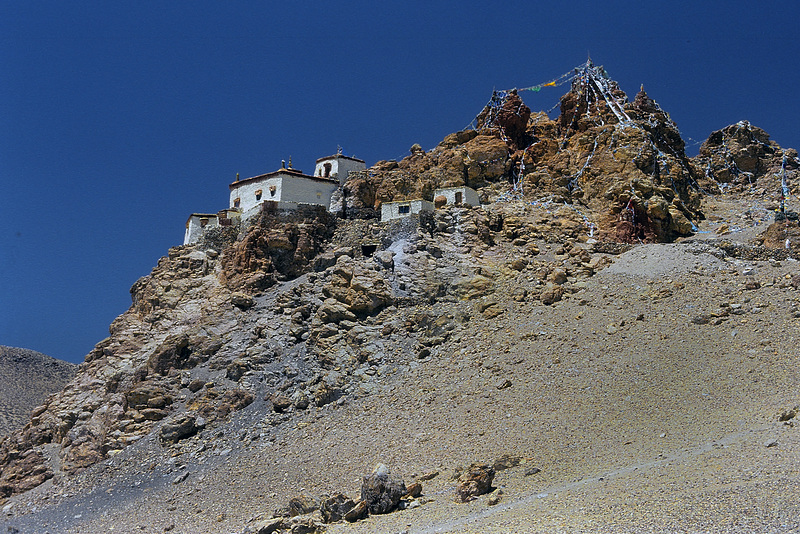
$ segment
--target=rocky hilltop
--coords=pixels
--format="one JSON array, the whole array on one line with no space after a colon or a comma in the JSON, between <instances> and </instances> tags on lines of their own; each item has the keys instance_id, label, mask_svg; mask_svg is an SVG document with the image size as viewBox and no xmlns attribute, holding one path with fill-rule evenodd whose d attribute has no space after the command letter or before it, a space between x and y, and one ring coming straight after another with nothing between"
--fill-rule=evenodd
<instances>
[{"instance_id":1,"label":"rocky hilltop","mask_svg":"<svg viewBox=\"0 0 800 534\"><path fill-rule=\"evenodd\" d=\"M0 436L23 427L28 420L30 413L33 408L42 404L49 395L57 393L76 374L77 366L68 362L56 359L35 351L12 347L0 346Z\"/></svg>"},{"instance_id":2,"label":"rocky hilltop","mask_svg":"<svg viewBox=\"0 0 800 534\"><path fill-rule=\"evenodd\" d=\"M782 207L782 182L797 189L798 152L780 148L762 131L743 121L710 135L695 158L687 157L679 131L666 112L642 90L631 102L602 68L589 62L576 70L556 118L529 110L516 91L497 92L469 130L450 134L429 153L415 145L405 160L380 162L347 180L338 195L339 214L311 207L285 214L266 208L246 224L208 231L197 244L176 247L131 288L132 307L110 325L110 336L96 345L65 389L33 410L28 425L0 440L0 494L11 525L40 529L59 520L64 531L107 531L110 524L156 531L257 532L322 530L321 518L306 518L303 526L280 517L317 510L330 520L360 506L371 510L371 489L394 480L382 467L362 489L362 505L334 495L379 460L444 494L455 485L433 471L466 477L456 493L466 502L493 489L494 472L506 471L522 506L541 467L550 486L618 465L641 465L653 451L699 450L682 458L703 458L703 443L734 431L730 424L711 424L722 417L749 429L793 421L795 379L785 374L793 363L775 355L792 355L798 312L796 261L800 244L796 212ZM376 218L383 201L432 197L434 189L459 184L477 189L481 207L451 206L383 223ZM396 481L388 509L425 506L424 525L439 525L455 511L430 504ZM302 491L329 495L324 507L307 494L269 520L269 513ZM715 401L698 414L699 390L709 384ZM75 507L87 511L68 520L59 515ZM764 522L784 520L766 508ZM783 335L768 333L765 318ZM663 518L676 516L665 501Z\"/></svg>"}]
</instances>

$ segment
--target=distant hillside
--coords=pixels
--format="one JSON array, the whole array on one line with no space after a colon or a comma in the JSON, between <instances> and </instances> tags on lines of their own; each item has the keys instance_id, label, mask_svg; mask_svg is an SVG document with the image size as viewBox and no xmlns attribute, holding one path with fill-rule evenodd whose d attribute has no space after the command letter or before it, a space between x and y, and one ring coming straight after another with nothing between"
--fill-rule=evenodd
<instances>
[{"instance_id":1,"label":"distant hillside","mask_svg":"<svg viewBox=\"0 0 800 534\"><path fill-rule=\"evenodd\" d=\"M61 390L77 371L77 366L68 362L62 361L32 350L4 346L0 346L0 436L23 426L29 418L31 410L44 402L47 396Z\"/></svg>"}]
</instances>

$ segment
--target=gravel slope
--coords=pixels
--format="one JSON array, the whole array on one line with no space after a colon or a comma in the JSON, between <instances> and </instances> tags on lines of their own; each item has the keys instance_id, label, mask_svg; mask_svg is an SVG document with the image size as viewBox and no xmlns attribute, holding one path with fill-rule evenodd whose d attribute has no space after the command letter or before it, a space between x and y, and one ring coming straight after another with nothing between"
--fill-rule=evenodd
<instances>
[{"instance_id":1,"label":"gravel slope","mask_svg":"<svg viewBox=\"0 0 800 534\"><path fill-rule=\"evenodd\" d=\"M31 410L43 403L47 396L60 390L76 373L77 368L75 364L60 360L32 350L5 346L0 346L0 436L21 427L29 420Z\"/></svg>"}]
</instances>

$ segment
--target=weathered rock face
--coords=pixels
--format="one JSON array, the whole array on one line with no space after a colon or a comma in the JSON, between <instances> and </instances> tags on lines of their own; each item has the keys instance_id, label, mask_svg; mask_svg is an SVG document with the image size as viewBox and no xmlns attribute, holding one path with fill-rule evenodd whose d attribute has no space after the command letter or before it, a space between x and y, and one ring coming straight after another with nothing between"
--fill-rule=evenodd
<instances>
[{"instance_id":1,"label":"weathered rock face","mask_svg":"<svg viewBox=\"0 0 800 534\"><path fill-rule=\"evenodd\" d=\"M57 395L35 410L30 422L21 431L6 437L0 444L0 482L6 494L19 492L36 485L52 475L54 469L38 451L40 446L50 443L58 444L60 468L67 473L77 472L102 460L112 451L121 449L146 434L171 412L181 384L172 378L179 370L190 369L209 358L222 344L218 336L202 332L201 324L225 324L225 316L233 312L228 291L220 285L215 269L217 254L213 251L201 252L190 248L180 247L170 250L169 256L161 259L152 273L136 282L131 290L133 303L130 309L114 321L110 328L111 337L98 343L79 368L77 376ZM23 459L13 451L29 451ZM198 299L203 299L205 306L197 306Z\"/></svg>"},{"instance_id":2,"label":"weathered rock face","mask_svg":"<svg viewBox=\"0 0 800 534\"><path fill-rule=\"evenodd\" d=\"M512 151L523 149L529 145L532 139L528 127L531 111L523 102L515 89L502 96L495 91L490 102L476 118L477 130L490 129L497 129L500 137L504 139Z\"/></svg>"},{"instance_id":3,"label":"weathered rock face","mask_svg":"<svg viewBox=\"0 0 800 534\"><path fill-rule=\"evenodd\" d=\"M345 256L341 256L333 270L333 276L323 289L324 296L333 299L345 307L346 312L356 315L372 315L384 308L392 302L391 290L385 278L375 270L369 270ZM328 313L325 322L332 322L341 315L334 311L337 305L331 302L322 313Z\"/></svg>"},{"instance_id":4,"label":"weathered rock face","mask_svg":"<svg viewBox=\"0 0 800 534\"><path fill-rule=\"evenodd\" d=\"M326 211L313 209L283 216L264 212L243 238L221 253L198 246L172 248L151 273L132 285L132 307L110 325L110 337L98 343L79 368L77 375L62 391L35 410L30 422L21 430L0 440L0 497L25 491L51 477L57 467L69 475L91 466L157 429L165 447L195 434L205 426L251 404L254 394L236 383L254 362L269 361L276 353L268 343L241 347L242 342L255 343L248 333L242 331L243 311L255 305L255 300L248 293L232 293L230 288L260 289L280 278L293 277L307 268L335 227ZM224 381L214 388L192 376L202 366L202 377L215 370ZM58 444L58 466L50 464L40 449L45 444ZM175 401L188 396L184 404Z\"/></svg>"},{"instance_id":5,"label":"weathered rock face","mask_svg":"<svg viewBox=\"0 0 800 534\"><path fill-rule=\"evenodd\" d=\"M333 216L320 206L305 206L292 213L278 213L271 209L271 203L264 203L257 222L249 227L243 239L234 243L232 249L223 258L222 278L230 289L240 289L246 292L258 292L272 286L279 280L295 278L308 269L311 261L321 250L324 244L331 236L335 227Z\"/></svg>"},{"instance_id":6,"label":"weathered rock face","mask_svg":"<svg viewBox=\"0 0 800 534\"><path fill-rule=\"evenodd\" d=\"M539 115L533 128L538 134L530 147L522 154L520 172L524 177L523 188L536 194L550 193L556 201L573 202L596 229L599 237L622 242L638 242L669 241L692 232L691 220L700 218L700 195L697 189L698 173L684 152L684 143L675 125L653 100L641 91L632 104L602 68L587 64L572 83L572 88L561 100L561 112L555 122Z\"/></svg>"},{"instance_id":7,"label":"weathered rock face","mask_svg":"<svg viewBox=\"0 0 800 534\"><path fill-rule=\"evenodd\" d=\"M779 192L781 168L785 156L786 168L792 180L800 166L796 149L783 149L771 139L765 131L752 125L747 121L741 121L712 133L701 146L699 154L694 160L697 166L714 185L720 189L733 192L760 188L774 199Z\"/></svg>"}]
</instances>

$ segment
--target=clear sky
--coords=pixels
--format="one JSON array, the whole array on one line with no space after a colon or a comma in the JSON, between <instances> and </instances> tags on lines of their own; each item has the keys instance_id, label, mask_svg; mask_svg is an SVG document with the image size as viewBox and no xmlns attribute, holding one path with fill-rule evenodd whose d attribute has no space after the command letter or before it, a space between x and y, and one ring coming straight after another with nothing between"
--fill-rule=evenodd
<instances>
[{"instance_id":1,"label":"clear sky","mask_svg":"<svg viewBox=\"0 0 800 534\"><path fill-rule=\"evenodd\" d=\"M766 130L781 146L800 148L800 106L798 102L799 2L615 1L396 2L152 1L123 2L26 0L0 2L0 344L29 348L78 363L108 332L108 324L130 306L129 286L151 269L170 246L181 245L187 216L193 212L215 212L227 206L228 185L239 172L243 178L275 170L291 156L295 167L311 173L316 158L336 153L337 146L371 165L380 159L402 159L415 142L430 150L447 134L467 127L494 90L535 85L557 77L585 61L588 53L633 97L641 84L674 118L688 143L705 139L710 132L744 119ZM523 95L533 111L552 108L566 87Z\"/></svg>"}]
</instances>

